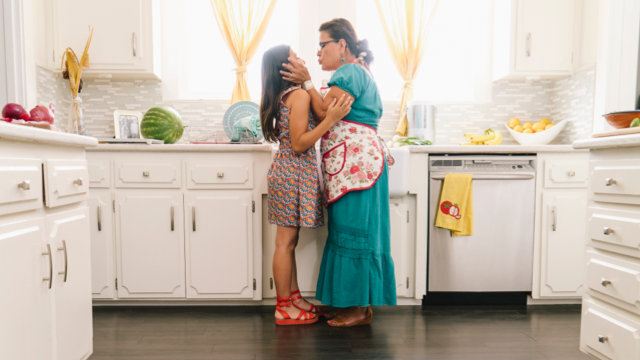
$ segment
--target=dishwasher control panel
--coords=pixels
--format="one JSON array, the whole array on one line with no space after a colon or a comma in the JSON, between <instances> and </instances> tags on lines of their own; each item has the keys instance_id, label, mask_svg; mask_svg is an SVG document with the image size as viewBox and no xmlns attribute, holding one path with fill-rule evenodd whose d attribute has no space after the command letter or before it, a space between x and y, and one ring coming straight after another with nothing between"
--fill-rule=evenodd
<instances>
[{"instance_id":1,"label":"dishwasher control panel","mask_svg":"<svg viewBox=\"0 0 640 360\"><path fill-rule=\"evenodd\" d=\"M505 172L535 172L535 156L431 156L429 162L429 168L430 172L445 172L449 173L453 172L462 173Z\"/></svg>"}]
</instances>

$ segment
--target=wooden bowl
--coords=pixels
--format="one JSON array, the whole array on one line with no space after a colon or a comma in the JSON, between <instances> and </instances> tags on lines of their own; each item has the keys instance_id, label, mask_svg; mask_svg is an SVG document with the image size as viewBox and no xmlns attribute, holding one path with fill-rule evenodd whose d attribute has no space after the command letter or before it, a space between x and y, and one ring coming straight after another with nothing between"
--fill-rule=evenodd
<instances>
[{"instance_id":1,"label":"wooden bowl","mask_svg":"<svg viewBox=\"0 0 640 360\"><path fill-rule=\"evenodd\" d=\"M632 121L636 118L640 118L640 110L632 110L634 111L616 112L605 114L602 116L607 120L608 124L617 129L629 128Z\"/></svg>"}]
</instances>

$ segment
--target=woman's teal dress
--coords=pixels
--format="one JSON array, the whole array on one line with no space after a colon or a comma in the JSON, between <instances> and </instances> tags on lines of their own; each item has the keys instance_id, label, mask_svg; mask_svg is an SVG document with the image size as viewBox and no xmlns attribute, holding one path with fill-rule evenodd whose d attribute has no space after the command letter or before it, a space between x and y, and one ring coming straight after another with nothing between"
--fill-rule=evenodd
<instances>
[{"instance_id":1,"label":"woman's teal dress","mask_svg":"<svg viewBox=\"0 0 640 360\"><path fill-rule=\"evenodd\" d=\"M350 192L328 206L328 236L323 255L316 292L316 299L335 307L396 305L396 296L394 266L390 251L390 220L388 174L387 164L385 162L384 170L375 185L369 189ZM348 64L340 67L331 78L328 86L335 86L351 94L355 100L350 113L345 119L377 128L383 109L376 83L366 70L355 64Z\"/></svg>"}]
</instances>

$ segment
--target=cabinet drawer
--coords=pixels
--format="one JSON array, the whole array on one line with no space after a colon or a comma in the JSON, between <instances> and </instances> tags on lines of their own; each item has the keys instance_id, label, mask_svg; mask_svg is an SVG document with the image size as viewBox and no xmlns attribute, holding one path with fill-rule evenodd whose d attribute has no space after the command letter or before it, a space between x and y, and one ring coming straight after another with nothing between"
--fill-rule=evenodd
<instances>
[{"instance_id":1,"label":"cabinet drawer","mask_svg":"<svg viewBox=\"0 0 640 360\"><path fill-rule=\"evenodd\" d=\"M638 255L637 251L640 251L640 212L613 210L596 207L588 207L588 224L589 238L593 241L590 245L607 250L623 253L629 255Z\"/></svg>"},{"instance_id":2,"label":"cabinet drawer","mask_svg":"<svg viewBox=\"0 0 640 360\"><path fill-rule=\"evenodd\" d=\"M248 189L253 188L253 161L246 160L244 161L187 161L186 165L187 171L187 189Z\"/></svg>"},{"instance_id":3,"label":"cabinet drawer","mask_svg":"<svg viewBox=\"0 0 640 360\"><path fill-rule=\"evenodd\" d=\"M89 185L90 188L109 188L111 185L110 160L106 159L88 159Z\"/></svg>"},{"instance_id":4,"label":"cabinet drawer","mask_svg":"<svg viewBox=\"0 0 640 360\"><path fill-rule=\"evenodd\" d=\"M0 215L36 209L42 206L42 186L41 163L40 159L0 158Z\"/></svg>"},{"instance_id":5,"label":"cabinet drawer","mask_svg":"<svg viewBox=\"0 0 640 360\"><path fill-rule=\"evenodd\" d=\"M54 207L82 201L88 199L88 184L89 182L87 160L46 160L45 163L46 194L45 198L47 207Z\"/></svg>"},{"instance_id":6,"label":"cabinet drawer","mask_svg":"<svg viewBox=\"0 0 640 360\"><path fill-rule=\"evenodd\" d=\"M588 170L589 164L587 159L557 160L555 159L545 160L545 171L544 186L547 188L586 188L588 183Z\"/></svg>"},{"instance_id":7,"label":"cabinet drawer","mask_svg":"<svg viewBox=\"0 0 640 360\"><path fill-rule=\"evenodd\" d=\"M631 262L598 253L594 251L587 251L587 286L597 292L611 296L635 307L636 311L640 311L640 264L636 264Z\"/></svg>"},{"instance_id":8,"label":"cabinet drawer","mask_svg":"<svg viewBox=\"0 0 640 360\"><path fill-rule=\"evenodd\" d=\"M633 160L595 161L592 162L591 183L591 192L592 200L597 201L630 204L640 204L640 171L640 160L635 159Z\"/></svg>"},{"instance_id":9,"label":"cabinet drawer","mask_svg":"<svg viewBox=\"0 0 640 360\"><path fill-rule=\"evenodd\" d=\"M636 360L640 358L640 323L637 322L609 309L589 301L584 301L583 306L583 314L581 328L581 342L586 346L589 351L603 355L607 358L618 360Z\"/></svg>"},{"instance_id":10,"label":"cabinet drawer","mask_svg":"<svg viewBox=\"0 0 640 360\"><path fill-rule=\"evenodd\" d=\"M181 164L180 160L115 160L115 169L116 175L115 186L119 188L181 188Z\"/></svg>"}]
</instances>

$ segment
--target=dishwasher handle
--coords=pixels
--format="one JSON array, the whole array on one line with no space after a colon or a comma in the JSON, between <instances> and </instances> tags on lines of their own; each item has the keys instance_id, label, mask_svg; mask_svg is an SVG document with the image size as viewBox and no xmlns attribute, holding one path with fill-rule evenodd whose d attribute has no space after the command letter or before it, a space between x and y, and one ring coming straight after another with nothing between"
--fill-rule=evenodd
<instances>
[{"instance_id":1,"label":"dishwasher handle","mask_svg":"<svg viewBox=\"0 0 640 360\"><path fill-rule=\"evenodd\" d=\"M492 174L490 173L488 174L473 174L473 180L527 180L534 179L534 174L512 174L496 173ZM446 174L432 174L430 179L437 180L444 180Z\"/></svg>"}]
</instances>

